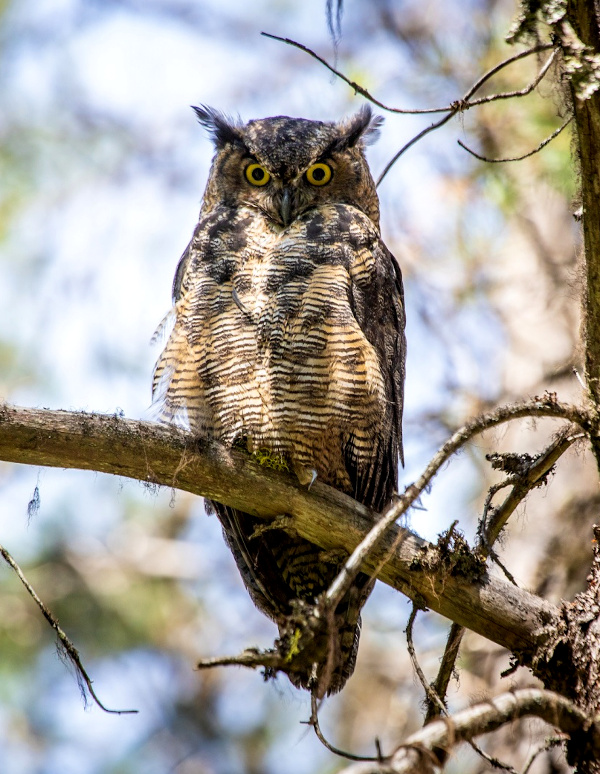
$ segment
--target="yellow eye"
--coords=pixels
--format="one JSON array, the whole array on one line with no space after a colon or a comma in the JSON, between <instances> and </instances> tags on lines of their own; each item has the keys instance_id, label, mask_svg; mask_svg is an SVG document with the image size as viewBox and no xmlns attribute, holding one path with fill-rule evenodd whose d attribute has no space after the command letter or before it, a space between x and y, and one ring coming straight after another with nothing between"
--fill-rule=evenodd
<instances>
[{"instance_id":1,"label":"yellow eye","mask_svg":"<svg viewBox=\"0 0 600 774\"><path fill-rule=\"evenodd\" d=\"M245 176L249 183L255 186L264 186L269 182L270 174L263 166L257 163L252 163L246 167Z\"/></svg>"},{"instance_id":2,"label":"yellow eye","mask_svg":"<svg viewBox=\"0 0 600 774\"><path fill-rule=\"evenodd\" d=\"M324 163L316 163L309 168L306 173L306 177L309 183L316 186L322 186L328 183L332 177L332 170L330 166Z\"/></svg>"}]
</instances>

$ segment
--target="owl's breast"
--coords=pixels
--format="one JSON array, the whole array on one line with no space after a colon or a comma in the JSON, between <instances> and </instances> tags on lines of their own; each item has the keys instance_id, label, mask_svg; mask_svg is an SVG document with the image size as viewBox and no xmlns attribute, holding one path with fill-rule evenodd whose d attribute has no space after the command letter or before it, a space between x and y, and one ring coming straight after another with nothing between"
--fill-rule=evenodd
<instances>
[{"instance_id":1,"label":"owl's breast","mask_svg":"<svg viewBox=\"0 0 600 774\"><path fill-rule=\"evenodd\" d=\"M199 232L193 244L194 251L184 276L174 332L187 347L186 362L193 361L193 379L187 364L185 398L193 426L231 445L246 437L253 447L268 447L288 457L297 470L314 469L322 479L349 491L349 483L342 457L345 444L372 446L385 412L385 384L377 354L362 330L353 310L355 288L369 286L375 271L374 247L380 236L370 220L353 206L333 205L305 212L285 229L275 229L257 212L239 211L229 218L217 216Z\"/></svg>"},{"instance_id":2,"label":"owl's breast","mask_svg":"<svg viewBox=\"0 0 600 774\"><path fill-rule=\"evenodd\" d=\"M291 456L302 467L315 469L323 479L341 486L338 474L331 471L343 468L340 449L349 438L362 438L366 444L379 430L376 418L385 415L385 386L377 355L358 324L352 308L352 286L369 284L374 270L373 243L379 236L369 220L354 208L331 206L305 215L280 234L262 243L263 248L248 256L232 279L243 308L249 310L243 323L247 330L253 330L256 349L253 385L264 406L259 427L253 423L252 436L257 444L276 448Z\"/></svg>"}]
</instances>

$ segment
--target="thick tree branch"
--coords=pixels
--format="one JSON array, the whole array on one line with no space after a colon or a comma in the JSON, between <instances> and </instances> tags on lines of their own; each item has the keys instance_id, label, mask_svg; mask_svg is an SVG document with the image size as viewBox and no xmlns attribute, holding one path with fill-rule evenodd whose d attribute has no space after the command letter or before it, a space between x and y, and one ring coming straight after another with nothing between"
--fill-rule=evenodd
<instances>
[{"instance_id":1,"label":"thick tree branch","mask_svg":"<svg viewBox=\"0 0 600 774\"><path fill-rule=\"evenodd\" d=\"M198 440L180 429L110 416L3 406L0 410L0 459L28 464L95 470L180 489L222 502L268 520L285 513L294 516L294 525L299 535L328 550L341 548L351 553L373 526L375 515L361 504L317 481L308 492L290 475L268 471L240 452L229 452L217 443ZM460 570L445 562L443 552L407 530L392 524L364 559L361 567L425 606L511 650L521 654L533 651L538 644L538 631L556 616L556 607L535 596L480 571L475 578L462 566ZM581 416L579 410L530 401L530 410L540 416ZM471 423L463 438L467 440L480 425ZM514 416L528 415L521 406ZM456 433L450 447L459 448Z\"/></svg>"}]
</instances>

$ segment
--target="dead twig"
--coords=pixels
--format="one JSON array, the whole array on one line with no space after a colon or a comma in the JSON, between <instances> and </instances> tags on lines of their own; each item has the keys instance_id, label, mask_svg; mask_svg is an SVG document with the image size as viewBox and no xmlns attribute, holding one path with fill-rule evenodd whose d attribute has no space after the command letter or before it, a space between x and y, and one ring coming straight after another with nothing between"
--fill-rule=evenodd
<instances>
[{"instance_id":1,"label":"dead twig","mask_svg":"<svg viewBox=\"0 0 600 774\"><path fill-rule=\"evenodd\" d=\"M516 580L494 551L493 546L512 513L532 489L542 484L560 457L581 435L569 433L561 435L542 453L533 459L521 474L511 474L505 480L490 487L484 506L483 515L478 528L479 539L477 550L490 557L499 567L510 582L517 586ZM444 698L458 656L460 644L465 629L455 623L451 627L439 671L434 685L437 695ZM492 507L493 497L506 486L512 486L511 491L499 508ZM426 723L439 714L435 703L428 701Z\"/></svg>"},{"instance_id":2,"label":"dead twig","mask_svg":"<svg viewBox=\"0 0 600 774\"><path fill-rule=\"evenodd\" d=\"M492 159L479 154L474 151L464 144L461 140L456 140L460 147L479 160L489 163L505 163L521 161L534 155L540 151L561 133L573 120L573 116L570 116L561 126L545 139L534 149L520 156L514 157Z\"/></svg>"},{"instance_id":3,"label":"dead twig","mask_svg":"<svg viewBox=\"0 0 600 774\"><path fill-rule=\"evenodd\" d=\"M405 632L407 641L407 648L413 668L426 694L427 698L429 704L435 706L437 710L437 715L442 714L447 714L447 710L446 705L433 686L427 680L421 668L417 658L412 635L412 630L419 608L413 604Z\"/></svg>"},{"instance_id":4,"label":"dead twig","mask_svg":"<svg viewBox=\"0 0 600 774\"><path fill-rule=\"evenodd\" d=\"M521 774L528 774L535 760L543 753L548 751L553 748L565 743L569 737L565 735L550 737L532 753Z\"/></svg>"},{"instance_id":5,"label":"dead twig","mask_svg":"<svg viewBox=\"0 0 600 774\"><path fill-rule=\"evenodd\" d=\"M417 658L412 635L412 630L419 608L414 604L406 628L407 647L412 665L426 694L429 709L425 721L425 725L436 717L442 716L449 718L448 711L442 695L437 690L438 679L434 685L428 682L421 668ZM485 753L471 738L466 741L478 755L495 768L499 768L514 774L518 774L513 767ZM432 750L438 759L444 754L443 750L436 748ZM459 634L455 652L458 653L458 645L462 636L462 630ZM448 746L452 746L454 740L450 739ZM452 728L451 718L447 724ZM444 696L447 686L447 682L444 688ZM429 716L431 710L431 718Z\"/></svg>"},{"instance_id":6,"label":"dead twig","mask_svg":"<svg viewBox=\"0 0 600 774\"><path fill-rule=\"evenodd\" d=\"M479 547L484 553L489 552L512 514L518 506L531 490L542 485L560 457L566 452L575 441L581 438L581 434L567 431L558 436L554 442L543 452L531 460L524 470L509 476L507 483L512 484L512 489L501 505L496 508L488 507L479 525L478 532L480 542Z\"/></svg>"},{"instance_id":7,"label":"dead twig","mask_svg":"<svg viewBox=\"0 0 600 774\"><path fill-rule=\"evenodd\" d=\"M436 697L440 699L445 708L445 698L450 680L452 677L457 656L465 629L458 624L453 623L450 628L444 652L437 677L432 687ZM430 722L441 714L441 709L438 701L429 699L428 696L425 724Z\"/></svg>"},{"instance_id":8,"label":"dead twig","mask_svg":"<svg viewBox=\"0 0 600 774\"><path fill-rule=\"evenodd\" d=\"M197 663L197 669L201 670L224 666L242 666L255 669L261 667L275 671L281 669L284 665L284 660L276 650L270 650L262 651L252 648L248 648L240 654L236 656L230 656L216 657L202 660Z\"/></svg>"},{"instance_id":9,"label":"dead twig","mask_svg":"<svg viewBox=\"0 0 600 774\"><path fill-rule=\"evenodd\" d=\"M510 58L506 60L490 70L475 83L471 87L462 98L452 103L446 116L420 132L408 142L393 156L377 179L376 186L378 187L392 167L404 153L424 136L430 132L439 128L452 118L457 112L463 112L476 105L494 101L498 99L506 99L510 96L519 97L529 94L537 86L548 71L551 63L556 55L556 50L552 53L534 80L521 91L500 93L473 101L469 100L486 81L517 58L522 58L543 49L535 47L525 52L521 56ZM549 44L545 49L552 48Z\"/></svg>"},{"instance_id":10,"label":"dead twig","mask_svg":"<svg viewBox=\"0 0 600 774\"><path fill-rule=\"evenodd\" d=\"M397 108L384 104L376 98L366 89L356 82L350 79L313 50L297 41L262 31L261 36L284 43L300 50L312 57L351 88L370 102L385 111L398 114L430 114L446 112L454 113L463 111L473 106L498 99L505 99L513 96L518 97L530 93L539 83L547 72L554 57L554 52L533 82L520 91L502 93L497 95L491 95L472 102L468 101L470 97L484 85L490 78L509 65L519 60L553 48L553 44L540 44L511 56L496 65L479 78L470 88L464 97L446 106L433 108Z\"/></svg>"},{"instance_id":11,"label":"dead twig","mask_svg":"<svg viewBox=\"0 0 600 774\"><path fill-rule=\"evenodd\" d=\"M303 722L313 728L318 739L328 750L334 754L349 760L358 761L375 761L379 763L384 763L388 758L382 756L379 747L377 743L378 755L374 757L364 756L359 756L337 748L327 741L321 730L318 719L318 703L316 695L313 693L311 696L311 716L309 720Z\"/></svg>"},{"instance_id":12,"label":"dead twig","mask_svg":"<svg viewBox=\"0 0 600 774\"><path fill-rule=\"evenodd\" d=\"M284 43L300 50L312 57L337 77L370 102L385 111L397 114L424 114L447 113L444 117L422 130L398 151L387 164L376 183L378 187L391 168L406 151L426 135L442 126L458 113L463 112L473 107L495 101L526 96L536 88L547 73L558 52L552 43L537 45L509 57L496 65L479 78L468 90L463 97L454 101L448 106L432 108L394 108L378 100L368 90L349 78L310 48L292 39L279 36L262 31L263 36ZM472 100L470 99L487 81L507 66L521 59L555 48L534 79L524 89L498 93ZM557 132L541 144L535 152L543 147L560 132ZM459 140L459 144L475 156L482 158L467 148Z\"/></svg>"},{"instance_id":13,"label":"dead twig","mask_svg":"<svg viewBox=\"0 0 600 774\"><path fill-rule=\"evenodd\" d=\"M536 88L546 75L558 53L559 49L555 47L551 54L543 65L535 78L527 86L520 90L515 90L507 92L501 92L472 100L469 99L468 106L469 108L495 101L522 97L528 95ZM536 47L521 53L524 55L501 63L487 73L482 81L477 83L472 93L478 90L484 82L517 58L522 58L531 54L552 48L552 44L547 44L546 46ZM533 50L537 47L538 51Z\"/></svg>"},{"instance_id":14,"label":"dead twig","mask_svg":"<svg viewBox=\"0 0 600 774\"><path fill-rule=\"evenodd\" d=\"M77 650L60 626L58 621L49 610L28 581L21 569L7 549L0 545L0 553L6 562L14 571L42 613L44 617L57 634L59 653L64 654L69 662L75 667L77 679L85 701L87 691L97 705L105 712L111 714L137 714L138 710L133 709L121 710L109 709L99 700L92 686L92 681L84 667Z\"/></svg>"}]
</instances>

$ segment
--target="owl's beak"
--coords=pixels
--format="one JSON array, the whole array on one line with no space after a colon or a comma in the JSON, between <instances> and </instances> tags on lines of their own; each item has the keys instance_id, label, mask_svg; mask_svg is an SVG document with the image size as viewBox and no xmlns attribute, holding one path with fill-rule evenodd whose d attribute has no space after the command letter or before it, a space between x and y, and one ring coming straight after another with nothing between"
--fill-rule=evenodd
<instances>
[{"instance_id":1,"label":"owl's beak","mask_svg":"<svg viewBox=\"0 0 600 774\"><path fill-rule=\"evenodd\" d=\"M291 218L292 200L292 196L291 192L289 188L285 187L283 190L280 205L280 212L282 220L284 226L287 226L290 222Z\"/></svg>"}]
</instances>

